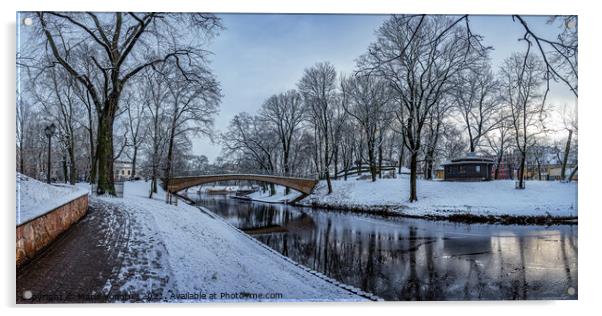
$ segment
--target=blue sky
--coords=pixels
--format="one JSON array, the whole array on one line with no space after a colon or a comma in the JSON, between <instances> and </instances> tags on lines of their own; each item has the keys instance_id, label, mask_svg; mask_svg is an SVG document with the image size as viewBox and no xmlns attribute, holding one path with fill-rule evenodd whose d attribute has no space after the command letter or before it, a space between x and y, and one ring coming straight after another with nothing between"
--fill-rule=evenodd
<instances>
[{"instance_id":1,"label":"blue sky","mask_svg":"<svg viewBox=\"0 0 602 316\"><path fill-rule=\"evenodd\" d=\"M223 98L219 115L216 119L215 126L218 132L224 131L235 114L243 111L254 113L259 109L264 100L273 94L295 88L305 69L317 62L330 61L339 72L350 73L354 68L356 58L366 51L369 44L375 40L374 32L383 21L387 19L389 15L319 15L287 14L221 14L225 28L208 46L213 53L211 66L222 85ZM525 44L517 41L524 34L518 22L513 22L510 16L472 16L470 20L473 33L484 35L486 44L495 47L491 53L492 61L496 69L511 52L525 50ZM212 143L206 138L193 140L193 153L205 155L212 161L221 153L220 146ZM553 85L549 100L555 104L574 104L575 100L567 89L559 85ZM534 30L552 37L558 32L557 27L545 24L546 17L529 17L528 21Z\"/></svg>"}]
</instances>

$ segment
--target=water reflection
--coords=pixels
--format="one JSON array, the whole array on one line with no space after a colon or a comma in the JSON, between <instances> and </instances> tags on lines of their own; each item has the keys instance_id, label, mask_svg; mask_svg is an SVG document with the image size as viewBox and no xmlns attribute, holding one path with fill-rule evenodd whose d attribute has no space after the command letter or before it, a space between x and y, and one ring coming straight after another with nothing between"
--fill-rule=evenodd
<instances>
[{"instance_id":1,"label":"water reflection","mask_svg":"<svg viewBox=\"0 0 602 316\"><path fill-rule=\"evenodd\" d=\"M542 226L514 226L452 223L356 214L241 201L219 196L198 195L199 204L204 205L267 245L298 262L338 280L370 292L389 300L465 300L488 299L576 299L577 295L568 295L569 287L577 289L577 226L566 225L546 227Z\"/></svg>"}]
</instances>

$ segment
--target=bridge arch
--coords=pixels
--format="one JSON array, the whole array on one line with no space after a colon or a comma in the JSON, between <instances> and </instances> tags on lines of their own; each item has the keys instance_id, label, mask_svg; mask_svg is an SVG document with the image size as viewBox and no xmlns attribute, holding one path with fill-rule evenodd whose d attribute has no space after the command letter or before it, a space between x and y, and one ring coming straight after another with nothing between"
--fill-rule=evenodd
<instances>
[{"instance_id":1,"label":"bridge arch","mask_svg":"<svg viewBox=\"0 0 602 316\"><path fill-rule=\"evenodd\" d=\"M319 180L291 177L265 175L245 174L217 174L215 175L203 175L197 176L175 177L171 179L166 185L167 191L174 193L192 187L204 184L218 182L236 180L243 180L258 181L280 185L293 189L307 195L311 194L318 181Z\"/></svg>"}]
</instances>

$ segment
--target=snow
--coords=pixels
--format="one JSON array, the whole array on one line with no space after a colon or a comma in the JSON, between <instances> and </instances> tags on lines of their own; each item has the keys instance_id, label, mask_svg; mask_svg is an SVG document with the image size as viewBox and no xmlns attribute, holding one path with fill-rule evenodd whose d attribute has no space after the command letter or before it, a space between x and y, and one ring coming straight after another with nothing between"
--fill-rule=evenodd
<instances>
[{"instance_id":1,"label":"snow","mask_svg":"<svg viewBox=\"0 0 602 316\"><path fill-rule=\"evenodd\" d=\"M342 180L332 181L333 193L328 196L326 185L322 180L312 194L301 202L308 204L312 203L337 207L372 208L386 208L405 215L416 216L425 216L429 215L446 216L457 214L483 216L540 216L563 217L577 217L577 183L563 183L551 181L527 181L525 190L516 190L514 180L501 180L482 182L457 182L417 180L418 202L408 203L409 191L409 177L404 175L395 179L378 179L375 183L368 180Z\"/></svg>"},{"instance_id":2,"label":"snow","mask_svg":"<svg viewBox=\"0 0 602 316\"><path fill-rule=\"evenodd\" d=\"M197 301L192 295L217 293L216 300L238 301L247 299L241 298L222 298L220 293L281 293L283 297L274 299L280 301L357 301L366 299L356 295L333 280L318 275L284 257L227 223L207 209L201 209L180 202L178 206L165 204L165 193L161 190L152 200L148 198L150 184L142 181L125 183L124 198L99 197L94 199L116 206L128 213L128 218L136 228L136 236L142 241L154 240L152 243L133 241L129 243L133 253L150 256L154 253L164 253L159 264L152 260L145 260L122 267L122 275L126 276L128 272L140 270L152 270L148 275L167 275L170 281L162 295L168 301ZM129 278L121 287L121 290L138 290L152 287L147 278ZM275 300L267 298L254 300Z\"/></svg>"},{"instance_id":3,"label":"snow","mask_svg":"<svg viewBox=\"0 0 602 316\"><path fill-rule=\"evenodd\" d=\"M264 192L260 191L257 191L245 196L250 199L255 201L271 203L284 203L289 202L294 200L302 195L300 192L291 189L289 194L285 194L285 187L277 185L275 186L276 194L270 196L270 191L268 190Z\"/></svg>"},{"instance_id":4,"label":"snow","mask_svg":"<svg viewBox=\"0 0 602 316\"><path fill-rule=\"evenodd\" d=\"M24 175L17 173L16 180L17 184L16 189L16 195L17 199L16 208L16 224L18 225L45 214L83 195L88 194L88 190L79 187L62 184L51 184L44 183Z\"/></svg>"}]
</instances>

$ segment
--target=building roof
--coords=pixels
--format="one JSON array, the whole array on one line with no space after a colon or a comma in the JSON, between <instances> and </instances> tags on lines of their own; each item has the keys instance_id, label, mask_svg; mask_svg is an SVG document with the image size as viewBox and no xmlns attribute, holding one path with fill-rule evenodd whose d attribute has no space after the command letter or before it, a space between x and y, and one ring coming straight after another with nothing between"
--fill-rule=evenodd
<instances>
[{"instance_id":1,"label":"building roof","mask_svg":"<svg viewBox=\"0 0 602 316\"><path fill-rule=\"evenodd\" d=\"M463 157L450 160L452 161L447 161L441 164L441 166L451 165L470 164L492 164L494 163L493 159L488 158L480 156L479 154L473 152L469 152Z\"/></svg>"}]
</instances>

